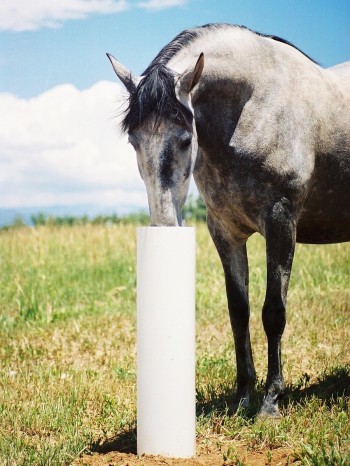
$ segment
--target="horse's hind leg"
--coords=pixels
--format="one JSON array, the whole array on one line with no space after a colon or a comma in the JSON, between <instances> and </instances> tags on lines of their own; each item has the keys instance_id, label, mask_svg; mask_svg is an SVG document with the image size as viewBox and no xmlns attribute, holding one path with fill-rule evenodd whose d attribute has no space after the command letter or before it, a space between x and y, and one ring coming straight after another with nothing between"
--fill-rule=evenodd
<instances>
[{"instance_id":1,"label":"horse's hind leg","mask_svg":"<svg viewBox=\"0 0 350 466\"><path fill-rule=\"evenodd\" d=\"M256 377L251 348L249 328L248 274L248 265L246 247L245 241L232 239L226 239L218 225L216 225L208 214L208 226L212 237L219 254L224 269L229 312L234 337L237 369L237 386L235 398L233 404L234 411L240 406L247 407L249 402L250 393L255 384Z\"/></svg>"},{"instance_id":2,"label":"horse's hind leg","mask_svg":"<svg viewBox=\"0 0 350 466\"><path fill-rule=\"evenodd\" d=\"M260 415L279 416L278 401L284 394L284 386L281 359L281 339L286 321L286 307L287 293L294 252L296 235L296 225L295 218L291 211L289 201L284 198L279 202L275 204L270 215L266 220L265 224L267 259L267 284L266 295L262 315L263 323L268 341L268 371L265 389L265 396L261 410Z\"/></svg>"}]
</instances>

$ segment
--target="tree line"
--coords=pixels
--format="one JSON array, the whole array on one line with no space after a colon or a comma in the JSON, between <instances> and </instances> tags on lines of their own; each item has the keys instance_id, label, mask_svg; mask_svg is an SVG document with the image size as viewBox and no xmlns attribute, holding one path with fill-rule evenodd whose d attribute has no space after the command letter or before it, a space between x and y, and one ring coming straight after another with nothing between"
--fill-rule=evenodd
<instances>
[{"instance_id":1,"label":"tree line","mask_svg":"<svg viewBox=\"0 0 350 466\"><path fill-rule=\"evenodd\" d=\"M30 219L30 225L35 227L46 226L71 226L92 224L93 225L133 224L144 226L148 226L150 221L148 212L141 210L140 211L120 216L116 214L106 215L101 215L91 218L86 215L80 216L64 215L66 216L53 216L40 213L32 215ZM183 215L185 220L196 221L206 221L206 208L203 200L199 197L190 196L183 209ZM28 226L21 216L16 216L14 220L11 224L0 228L3 230Z\"/></svg>"}]
</instances>

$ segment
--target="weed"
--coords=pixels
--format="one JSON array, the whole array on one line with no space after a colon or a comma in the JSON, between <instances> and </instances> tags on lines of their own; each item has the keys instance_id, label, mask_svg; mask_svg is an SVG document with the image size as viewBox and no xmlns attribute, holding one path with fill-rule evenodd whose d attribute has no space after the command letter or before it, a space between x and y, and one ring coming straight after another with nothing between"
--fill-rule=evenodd
<instances>
[{"instance_id":1,"label":"weed","mask_svg":"<svg viewBox=\"0 0 350 466\"><path fill-rule=\"evenodd\" d=\"M223 453L224 466L244 466L244 464L240 458L239 455L234 447L229 447L226 452Z\"/></svg>"}]
</instances>

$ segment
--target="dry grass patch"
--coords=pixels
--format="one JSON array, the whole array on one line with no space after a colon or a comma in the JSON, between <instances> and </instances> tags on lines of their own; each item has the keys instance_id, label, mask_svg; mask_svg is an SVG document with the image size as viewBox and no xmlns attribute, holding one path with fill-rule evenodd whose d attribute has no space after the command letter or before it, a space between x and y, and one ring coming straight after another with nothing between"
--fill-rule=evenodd
<instances>
[{"instance_id":1,"label":"dry grass patch","mask_svg":"<svg viewBox=\"0 0 350 466\"><path fill-rule=\"evenodd\" d=\"M283 355L287 394L282 406L284 416L279 423L264 423L254 419L261 401L266 370L266 341L261 322L261 311L265 290L265 256L263 240L255 235L249 243L252 341L259 381L250 409L229 417L227 409L231 401L235 376L233 344L227 311L223 275L217 254L204 225L197 226L197 459L186 462L157 458L136 457L135 452L136 391L135 342L136 335L135 308L135 227L121 226L97 226L21 229L0 233L1 286L0 295L0 465L44 465L77 464L145 465L288 464L295 460L300 464L320 466L350 464L350 423L349 412L350 362L348 348L350 333L349 291L350 245L298 246L289 294L288 321L283 340Z\"/></svg>"}]
</instances>

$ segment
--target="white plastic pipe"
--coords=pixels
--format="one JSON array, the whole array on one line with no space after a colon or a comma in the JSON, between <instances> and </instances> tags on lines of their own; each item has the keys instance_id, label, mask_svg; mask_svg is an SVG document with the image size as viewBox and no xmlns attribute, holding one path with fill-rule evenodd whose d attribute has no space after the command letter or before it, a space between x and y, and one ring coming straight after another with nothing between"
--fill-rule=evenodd
<instances>
[{"instance_id":1,"label":"white plastic pipe","mask_svg":"<svg viewBox=\"0 0 350 466\"><path fill-rule=\"evenodd\" d=\"M195 456L195 229L188 227L143 227L137 229L137 453L182 458Z\"/></svg>"}]
</instances>

